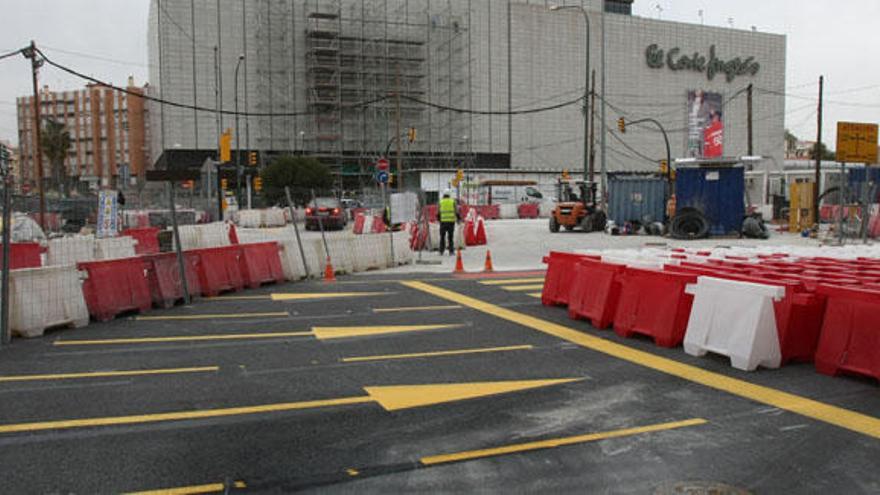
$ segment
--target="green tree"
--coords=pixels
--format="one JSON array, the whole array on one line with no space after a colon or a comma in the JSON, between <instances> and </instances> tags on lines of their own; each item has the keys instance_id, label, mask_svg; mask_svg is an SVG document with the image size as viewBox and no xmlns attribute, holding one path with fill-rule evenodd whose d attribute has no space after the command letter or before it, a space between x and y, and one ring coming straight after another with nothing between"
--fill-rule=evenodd
<instances>
[{"instance_id":1,"label":"green tree","mask_svg":"<svg viewBox=\"0 0 880 495\"><path fill-rule=\"evenodd\" d=\"M818 147L820 152L821 160L830 161L836 161L836 154L833 150L829 150L825 144L826 143L817 143L811 151L810 155L811 159L816 160L816 152Z\"/></svg>"},{"instance_id":2,"label":"green tree","mask_svg":"<svg viewBox=\"0 0 880 495\"><path fill-rule=\"evenodd\" d=\"M796 136L787 129L785 131L785 135L784 139L785 143L785 151L789 153L794 153L796 149L798 140L800 139Z\"/></svg>"},{"instance_id":3,"label":"green tree","mask_svg":"<svg viewBox=\"0 0 880 495\"><path fill-rule=\"evenodd\" d=\"M271 204L286 204L285 187L290 187L294 202L298 204L305 204L311 197L310 190L326 190L333 186L333 176L329 168L314 158L308 157L286 155L275 159L260 174L263 181L263 195Z\"/></svg>"},{"instance_id":4,"label":"green tree","mask_svg":"<svg viewBox=\"0 0 880 495\"><path fill-rule=\"evenodd\" d=\"M51 179L50 185L62 195L66 194L67 176L64 163L72 143L71 136L64 124L48 118L42 130L41 141L41 145L42 151L50 163L51 171L50 177Z\"/></svg>"}]
</instances>

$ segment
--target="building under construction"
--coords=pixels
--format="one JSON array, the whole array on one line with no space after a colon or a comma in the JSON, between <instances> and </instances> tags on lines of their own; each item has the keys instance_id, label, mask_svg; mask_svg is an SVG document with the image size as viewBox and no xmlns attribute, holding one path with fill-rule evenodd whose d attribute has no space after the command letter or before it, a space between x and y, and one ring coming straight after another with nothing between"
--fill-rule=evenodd
<instances>
[{"instance_id":1,"label":"building under construction","mask_svg":"<svg viewBox=\"0 0 880 495\"><path fill-rule=\"evenodd\" d=\"M554 12L549 1L537 0L152 0L149 30L151 95L184 106L152 105L152 153L161 167L196 166L216 154L218 133L233 129L233 150L257 151L261 162L281 153L303 153L319 157L352 182L368 180L377 157L400 153L406 171L460 168L569 171L584 170L585 121L582 104L587 81L587 60L596 74L596 98L591 114L596 170L655 170L665 154L662 136L652 128L631 128L624 137L615 133L617 117L654 117L669 129L673 157L688 157L696 119L687 99L695 91L717 94L723 101L725 156L752 154L782 158L785 73L785 36L757 32L633 17L631 0L584 0L560 2L571 8ZM745 86L752 82L757 88L751 140L747 138ZM722 67L744 69L716 75L699 63L685 64L679 58L707 59L711 56ZM522 110L558 106L554 111L519 114ZM678 58L655 60L665 50ZM589 22L589 53L587 46L586 18ZM408 129L416 129L411 143Z\"/></svg>"}]
</instances>

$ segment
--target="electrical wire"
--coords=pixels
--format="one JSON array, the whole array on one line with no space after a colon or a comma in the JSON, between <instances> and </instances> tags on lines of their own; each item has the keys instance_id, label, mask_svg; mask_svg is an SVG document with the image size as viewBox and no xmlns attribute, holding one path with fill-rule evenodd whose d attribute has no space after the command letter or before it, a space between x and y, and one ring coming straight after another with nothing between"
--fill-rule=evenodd
<instances>
[{"instance_id":1,"label":"electrical wire","mask_svg":"<svg viewBox=\"0 0 880 495\"><path fill-rule=\"evenodd\" d=\"M46 45L41 45L44 47L56 52L96 60L120 65L141 67L143 68L147 68L148 64L143 64L115 59L92 54L68 50Z\"/></svg>"},{"instance_id":2,"label":"electrical wire","mask_svg":"<svg viewBox=\"0 0 880 495\"><path fill-rule=\"evenodd\" d=\"M549 106L520 110L494 111L473 110L438 104L402 94L399 98L440 110L463 114L484 115L525 115L546 112L577 104L583 100L584 96L565 102Z\"/></svg>"},{"instance_id":3,"label":"electrical wire","mask_svg":"<svg viewBox=\"0 0 880 495\"><path fill-rule=\"evenodd\" d=\"M11 51L2 55L0 55L0 60L14 56L19 54L22 53L23 49L19 49L17 50Z\"/></svg>"}]
</instances>

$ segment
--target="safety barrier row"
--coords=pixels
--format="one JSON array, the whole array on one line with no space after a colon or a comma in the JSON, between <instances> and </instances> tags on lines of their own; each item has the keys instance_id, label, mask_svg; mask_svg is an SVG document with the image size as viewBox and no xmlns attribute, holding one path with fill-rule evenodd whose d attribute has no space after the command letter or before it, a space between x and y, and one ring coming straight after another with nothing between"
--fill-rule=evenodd
<instances>
[{"instance_id":1,"label":"safety barrier row","mask_svg":"<svg viewBox=\"0 0 880 495\"><path fill-rule=\"evenodd\" d=\"M859 249L793 249L791 253L750 249L668 250L652 249L573 253L552 252L544 259L548 266L542 298L543 304L567 306L571 318L589 320L596 329L612 327L620 336L646 335L665 348L683 345L685 352L697 356L712 352L728 356L735 368L752 371L759 366L773 369L792 361L814 362L818 372L831 375L853 373L880 378L880 324L875 316L880 310L880 257L857 255L876 254L876 248ZM820 253L825 256L805 256Z\"/></svg>"},{"instance_id":2,"label":"safety barrier row","mask_svg":"<svg viewBox=\"0 0 880 495\"><path fill-rule=\"evenodd\" d=\"M47 266L72 265L82 262L97 260L105 260L132 257L136 255L135 247L137 243L136 239L128 236L112 238L97 239L92 235L78 235L54 239L50 239L47 244Z\"/></svg>"},{"instance_id":3,"label":"safety barrier row","mask_svg":"<svg viewBox=\"0 0 880 495\"><path fill-rule=\"evenodd\" d=\"M290 218L289 209L272 208L262 209L239 210L233 216L236 225L244 228L277 227L283 227L289 222Z\"/></svg>"}]
</instances>

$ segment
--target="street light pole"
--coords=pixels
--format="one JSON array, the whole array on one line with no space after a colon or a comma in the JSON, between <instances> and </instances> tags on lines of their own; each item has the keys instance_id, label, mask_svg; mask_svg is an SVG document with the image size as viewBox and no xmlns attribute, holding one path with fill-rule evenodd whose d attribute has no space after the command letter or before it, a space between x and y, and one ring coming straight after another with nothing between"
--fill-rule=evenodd
<instances>
[{"instance_id":1,"label":"street light pole","mask_svg":"<svg viewBox=\"0 0 880 495\"><path fill-rule=\"evenodd\" d=\"M241 159L240 133L239 126L239 70L242 62L245 58L245 54L240 54L236 66L234 73L235 112L236 154L237 186L237 202L240 206L242 197L241 185L243 173Z\"/></svg>"},{"instance_id":2,"label":"street light pole","mask_svg":"<svg viewBox=\"0 0 880 495\"><path fill-rule=\"evenodd\" d=\"M583 6L578 6L572 5L570 6L551 6L550 10L556 12L566 10L579 10L583 15L585 26L585 77L584 112L584 180L589 182L589 127L590 113L589 108L590 82L590 26L589 17L586 10Z\"/></svg>"}]
</instances>

